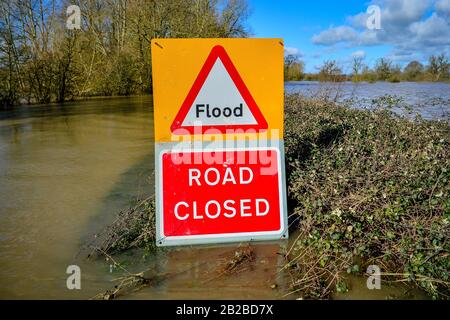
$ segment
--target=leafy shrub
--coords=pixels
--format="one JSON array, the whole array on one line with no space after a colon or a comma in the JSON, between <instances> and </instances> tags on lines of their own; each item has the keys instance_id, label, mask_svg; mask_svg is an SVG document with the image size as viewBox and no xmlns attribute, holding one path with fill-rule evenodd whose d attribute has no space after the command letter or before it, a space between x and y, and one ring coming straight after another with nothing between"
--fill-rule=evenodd
<instances>
[{"instance_id":1,"label":"leafy shrub","mask_svg":"<svg viewBox=\"0 0 450 320\"><path fill-rule=\"evenodd\" d=\"M450 215L449 152L450 130L447 122L425 121L418 119L411 121L395 115L386 109L378 108L374 111L353 110L322 101L307 100L298 95L288 95L286 99L286 109L285 139L290 210L299 220L298 228L300 234L288 258L291 272L298 281L294 281L293 289L306 288L306 297L325 297L330 293L333 285L342 288L339 275L359 260L366 264L378 264L384 273L389 272L397 280L414 282L435 297L448 297L450 261L449 256L449 225ZM319 277L304 280L305 264L314 267ZM321 274L317 268L327 269Z\"/></svg>"}]
</instances>

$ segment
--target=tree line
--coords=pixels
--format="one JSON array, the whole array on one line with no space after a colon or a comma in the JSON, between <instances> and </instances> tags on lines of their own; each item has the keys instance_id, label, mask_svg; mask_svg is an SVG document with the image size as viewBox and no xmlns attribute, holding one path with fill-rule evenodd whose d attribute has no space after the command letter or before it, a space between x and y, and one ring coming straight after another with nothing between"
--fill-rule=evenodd
<instances>
[{"instance_id":1,"label":"tree line","mask_svg":"<svg viewBox=\"0 0 450 320\"><path fill-rule=\"evenodd\" d=\"M294 55L288 55L285 57L284 72L286 81L297 81L301 80L320 81L349 81L358 82L365 81L369 82L382 81L396 82L405 81L428 81L432 82L445 81L450 81L450 65L449 58L444 54L430 56L426 65L418 61L411 61L403 68L399 65L393 63L389 58L381 58L377 60L374 67L370 68L364 61L364 57L354 57L351 62L351 71L347 74L344 73L342 68L336 60L327 60L317 68L317 73L304 73L304 62Z\"/></svg>"},{"instance_id":2,"label":"tree line","mask_svg":"<svg viewBox=\"0 0 450 320\"><path fill-rule=\"evenodd\" d=\"M207 38L246 37L248 32L244 24L249 12L246 0L80 0L76 1L38 0L10 0L0 2L0 106L5 108L21 103L38 103L61 102L79 97L138 94L151 92L151 64L150 43L152 38ZM67 7L74 4L79 6L81 14L80 30L69 30L66 26L67 17L66 12Z\"/></svg>"}]
</instances>

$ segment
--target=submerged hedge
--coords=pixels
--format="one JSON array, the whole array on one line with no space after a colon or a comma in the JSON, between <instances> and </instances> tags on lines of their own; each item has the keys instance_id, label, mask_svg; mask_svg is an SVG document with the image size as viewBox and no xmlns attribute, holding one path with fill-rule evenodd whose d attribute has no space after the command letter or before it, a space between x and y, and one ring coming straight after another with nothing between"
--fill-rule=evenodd
<instances>
[{"instance_id":1,"label":"submerged hedge","mask_svg":"<svg viewBox=\"0 0 450 320\"><path fill-rule=\"evenodd\" d=\"M289 210L298 220L299 236L289 254L289 266L294 278L292 287L308 297L325 297L335 288L339 291L346 290L345 283L340 281L341 272L361 272L368 264L377 264L386 275L382 279L414 282L435 297L448 297L450 261L449 252L450 187L449 182L449 156L450 128L447 122L443 122L405 119L390 112L387 105L372 111L354 110L323 101L306 100L300 95L286 96L285 138L288 185ZM314 273L315 277L305 277L305 272Z\"/></svg>"}]
</instances>

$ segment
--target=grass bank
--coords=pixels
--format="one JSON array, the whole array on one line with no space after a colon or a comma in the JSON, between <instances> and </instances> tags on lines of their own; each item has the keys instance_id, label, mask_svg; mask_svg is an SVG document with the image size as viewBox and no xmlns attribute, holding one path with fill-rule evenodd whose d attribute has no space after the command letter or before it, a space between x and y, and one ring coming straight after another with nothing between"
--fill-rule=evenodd
<instances>
[{"instance_id":1,"label":"grass bank","mask_svg":"<svg viewBox=\"0 0 450 320\"><path fill-rule=\"evenodd\" d=\"M420 287L435 298L449 298L450 285L449 278L450 263L449 228L450 215L449 156L450 126L445 122L405 119L391 112L389 102L379 103L373 111L355 110L324 101L307 99L299 95L288 95L285 99L285 140L289 211L292 231L298 230L296 238L286 253L286 264L283 269L291 275L291 294L304 298L326 298L335 291L342 292L348 290L343 276L348 273L363 274L368 265L377 265L382 270L382 281L406 282ZM135 207L121 213L114 224L108 227L95 244L95 251L108 255L134 248L146 248L145 253L154 251L154 204L151 198L142 201Z\"/></svg>"}]
</instances>

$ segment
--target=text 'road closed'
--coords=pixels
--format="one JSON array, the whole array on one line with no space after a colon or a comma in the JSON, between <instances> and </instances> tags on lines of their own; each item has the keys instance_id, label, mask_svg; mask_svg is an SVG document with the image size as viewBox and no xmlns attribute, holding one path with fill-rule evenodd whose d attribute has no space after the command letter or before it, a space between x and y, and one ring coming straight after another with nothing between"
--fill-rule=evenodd
<instances>
[{"instance_id":1,"label":"text 'road closed'","mask_svg":"<svg viewBox=\"0 0 450 320\"><path fill-rule=\"evenodd\" d=\"M214 151L214 157L219 152L224 159L247 159L247 163L229 163L207 164L203 162L199 164L179 164L173 153L167 152L162 155L163 193L162 197L163 203L164 234L169 236L220 234L255 232L278 231L281 226L280 210L281 196L279 170L273 170L269 175L264 167L271 166L279 166L278 150L264 150L264 157L258 157L259 150L247 150L245 151ZM277 163L268 164L259 161L268 157ZM177 153L181 158L184 154ZM241 156L237 153L246 153Z\"/></svg>"}]
</instances>

